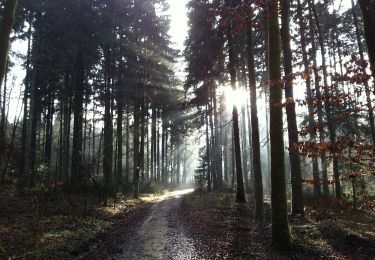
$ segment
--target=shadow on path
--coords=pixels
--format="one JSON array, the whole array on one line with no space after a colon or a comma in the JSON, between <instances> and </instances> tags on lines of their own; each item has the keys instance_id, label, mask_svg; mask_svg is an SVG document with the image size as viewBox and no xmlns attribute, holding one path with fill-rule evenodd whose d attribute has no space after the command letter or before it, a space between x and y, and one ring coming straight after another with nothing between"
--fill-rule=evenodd
<instances>
[{"instance_id":1,"label":"shadow on path","mask_svg":"<svg viewBox=\"0 0 375 260\"><path fill-rule=\"evenodd\" d=\"M109 257L109 259L162 259L197 259L196 251L191 240L187 236L182 225L177 216L177 209L181 204L183 196L192 192L193 192L193 189L188 189L186 190L174 191L163 196L157 200L156 204L152 206L150 214L142 223L134 236L127 239L124 243L121 249L122 252L113 256Z\"/></svg>"}]
</instances>

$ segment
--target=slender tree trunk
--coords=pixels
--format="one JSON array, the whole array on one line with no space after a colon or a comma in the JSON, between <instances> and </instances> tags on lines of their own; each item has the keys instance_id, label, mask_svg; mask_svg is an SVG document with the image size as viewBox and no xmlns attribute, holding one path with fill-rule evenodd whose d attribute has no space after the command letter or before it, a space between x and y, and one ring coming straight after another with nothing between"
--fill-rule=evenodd
<instances>
[{"instance_id":1,"label":"slender tree trunk","mask_svg":"<svg viewBox=\"0 0 375 260\"><path fill-rule=\"evenodd\" d=\"M181 170L180 155L181 157L180 147L178 144L176 151L177 153L176 157L177 155L176 161L177 165L176 176L176 183L178 187L180 184Z\"/></svg>"},{"instance_id":2,"label":"slender tree trunk","mask_svg":"<svg viewBox=\"0 0 375 260\"><path fill-rule=\"evenodd\" d=\"M206 152L207 168L207 172L206 176L207 180L207 189L209 193L212 189L211 174L211 172L210 147L209 128L208 116L209 117L208 105L206 105L205 122L206 120Z\"/></svg>"},{"instance_id":3,"label":"slender tree trunk","mask_svg":"<svg viewBox=\"0 0 375 260\"><path fill-rule=\"evenodd\" d=\"M46 118L46 126L45 141L46 139L44 150L44 160L45 164L49 167L51 163L52 144L53 130L53 126L54 106L54 99L52 95L52 93L49 97L49 99L48 110Z\"/></svg>"},{"instance_id":4,"label":"slender tree trunk","mask_svg":"<svg viewBox=\"0 0 375 260\"><path fill-rule=\"evenodd\" d=\"M117 97L117 178L118 182L120 185L120 187L123 187L123 106L122 95L120 94L120 90L118 90Z\"/></svg>"},{"instance_id":5,"label":"slender tree trunk","mask_svg":"<svg viewBox=\"0 0 375 260\"><path fill-rule=\"evenodd\" d=\"M156 162L157 176L157 180L159 184L161 180L161 170L160 163L161 165L160 150L160 140L161 142L160 133L160 126L161 128L159 121L157 124L156 142ZM157 118L159 118L161 113L159 112L161 111L157 111Z\"/></svg>"},{"instance_id":6,"label":"slender tree trunk","mask_svg":"<svg viewBox=\"0 0 375 260\"><path fill-rule=\"evenodd\" d=\"M166 135L165 132L166 130L165 121L163 118L162 131L162 148L161 146L162 152L161 158L162 176L162 183L165 184L167 183L166 176L166 170L165 157L167 152L165 144L165 139Z\"/></svg>"},{"instance_id":7,"label":"slender tree trunk","mask_svg":"<svg viewBox=\"0 0 375 260\"><path fill-rule=\"evenodd\" d=\"M40 96L38 87L40 83L39 72L38 68L35 68L33 73L32 82L30 88L30 130L28 140L28 152L29 150L28 161L29 159L28 167L26 170L27 173L30 173L30 180L29 184L30 186L34 185L34 175L36 170L37 156L37 132L38 124L40 117ZM35 56L38 52L36 49L34 54Z\"/></svg>"},{"instance_id":8,"label":"slender tree trunk","mask_svg":"<svg viewBox=\"0 0 375 260\"><path fill-rule=\"evenodd\" d=\"M77 53L75 66L74 73L74 92L73 109L74 117L73 138L72 145L73 143L72 156L71 171L71 175L72 183L75 189L79 189L82 184L82 145L83 141L82 139L83 133L82 129L83 125L83 109L84 87L84 82L83 55L81 49Z\"/></svg>"},{"instance_id":9,"label":"slender tree trunk","mask_svg":"<svg viewBox=\"0 0 375 260\"><path fill-rule=\"evenodd\" d=\"M316 135L316 123L314 117L314 107L313 96L311 88L311 78L309 70L310 70L307 51L307 45L305 37L306 30L305 25L303 18L303 13L301 4L299 0L298 0L297 7L297 14L299 21L299 30L301 37L301 46L305 77L306 77L306 90L307 96L309 125L310 139L311 142L316 143L317 140ZM314 190L314 194L319 197L320 191L320 182L318 161L316 157L312 159L313 167ZM325 195L328 195L328 183L324 181L323 188Z\"/></svg>"},{"instance_id":10,"label":"slender tree trunk","mask_svg":"<svg viewBox=\"0 0 375 260\"><path fill-rule=\"evenodd\" d=\"M232 172L231 170L232 175L231 184L233 190L235 188L236 170L235 152L234 136L233 132L233 128L232 126L231 137L231 164Z\"/></svg>"},{"instance_id":11,"label":"slender tree trunk","mask_svg":"<svg viewBox=\"0 0 375 260\"><path fill-rule=\"evenodd\" d=\"M225 184L228 184L229 180L229 170L230 172L229 163L229 155L228 149L229 151L229 144L228 139L229 133L228 128L226 125L224 128L224 149L223 153L224 161L224 180Z\"/></svg>"},{"instance_id":12,"label":"slender tree trunk","mask_svg":"<svg viewBox=\"0 0 375 260\"><path fill-rule=\"evenodd\" d=\"M236 170L237 188L236 197L236 201L242 203L246 202L244 187L243 175L241 158L240 135L239 130L239 126L238 109L236 105L234 105L232 114L233 126L233 134L235 151ZM235 91L237 87L236 86L236 62L234 50L234 41L233 36L230 30L227 35L228 39L229 53L229 63L228 67L230 76L232 90Z\"/></svg>"},{"instance_id":13,"label":"slender tree trunk","mask_svg":"<svg viewBox=\"0 0 375 260\"><path fill-rule=\"evenodd\" d=\"M319 42L322 59L323 75L324 87L325 103L324 101L326 113L328 126L328 128L330 141L333 146L336 142L336 133L333 120L331 103L329 103L330 97L330 93L333 90L329 90L327 78L328 76L326 63L325 58L325 48L323 38L322 31L318 15L315 4L313 0L309 0L309 4L312 11L312 14L314 17L317 29L318 41ZM341 190L340 175L338 167L338 161L336 155L333 158L333 172L335 184L336 198L339 199L341 198Z\"/></svg>"},{"instance_id":14,"label":"slender tree trunk","mask_svg":"<svg viewBox=\"0 0 375 260\"><path fill-rule=\"evenodd\" d=\"M241 131L242 137L241 135L242 141L242 155L243 169L245 185L245 188L247 192L251 192L249 176L248 171L248 161L247 159L249 156L247 152L248 148L247 142L246 119L246 111L244 107L242 108L243 112L241 118Z\"/></svg>"},{"instance_id":15,"label":"slender tree trunk","mask_svg":"<svg viewBox=\"0 0 375 260\"><path fill-rule=\"evenodd\" d=\"M140 129L139 125L140 121L139 119L140 107L139 102L136 101L134 105L134 124L133 145L133 156L134 162L133 166L134 170L133 180L134 190L134 198L138 198L139 196L139 187L140 159L140 155L139 138L140 132L139 134Z\"/></svg>"},{"instance_id":16,"label":"slender tree trunk","mask_svg":"<svg viewBox=\"0 0 375 260\"><path fill-rule=\"evenodd\" d=\"M141 107L140 130L140 159L140 167L141 181L144 182L145 180L145 144L145 124L146 108L144 95L142 95L141 99Z\"/></svg>"},{"instance_id":17,"label":"slender tree trunk","mask_svg":"<svg viewBox=\"0 0 375 260\"><path fill-rule=\"evenodd\" d=\"M268 27L269 35L269 70L270 90L270 130L271 152L271 184L272 222L272 242L276 247L285 248L289 247L291 244L291 237L289 227L286 192L285 173L284 150L283 122L282 107L281 103L282 99L281 68L281 52L280 31L278 17L278 1L269 1L269 23Z\"/></svg>"},{"instance_id":18,"label":"slender tree trunk","mask_svg":"<svg viewBox=\"0 0 375 260\"><path fill-rule=\"evenodd\" d=\"M209 110L209 116L210 136L210 154L211 170L212 188L213 190L217 190L216 171L216 156L215 151L216 143L214 130L213 117L214 106L213 105L213 96L214 94L212 89L210 91L210 96L208 105L209 107L208 112ZM211 83L211 88L212 88L212 84Z\"/></svg>"},{"instance_id":19,"label":"slender tree trunk","mask_svg":"<svg viewBox=\"0 0 375 260\"><path fill-rule=\"evenodd\" d=\"M319 75L317 61L317 50L315 41L314 30L314 22L311 15L309 15L310 34L311 40L312 50L313 68L314 72L315 90L315 94L317 102L318 125L320 142L324 143L326 138L325 137L326 135L323 126L323 118L322 97L321 94L320 77ZM325 155L323 154L319 157L321 157L322 172L323 182L328 183L328 173L327 168L328 163ZM314 193L315 197L319 197L321 194L320 180L319 176L314 176ZM326 195L325 191L324 192Z\"/></svg>"},{"instance_id":20,"label":"slender tree trunk","mask_svg":"<svg viewBox=\"0 0 375 260\"><path fill-rule=\"evenodd\" d=\"M129 180L130 162L130 122L130 114L129 109L130 111L129 105L127 105L126 110L126 143L125 162L126 166L125 171L125 178L126 184Z\"/></svg>"},{"instance_id":21,"label":"slender tree trunk","mask_svg":"<svg viewBox=\"0 0 375 260\"><path fill-rule=\"evenodd\" d=\"M168 170L169 159L168 154L168 145L169 133L168 128L167 126L165 133L166 137L165 135L165 167L166 181L167 185L169 181L169 175L170 177L173 173ZM172 147L171 148L172 150Z\"/></svg>"},{"instance_id":22,"label":"slender tree trunk","mask_svg":"<svg viewBox=\"0 0 375 260\"><path fill-rule=\"evenodd\" d=\"M185 185L186 185L187 181L187 147L185 144L184 148L183 161L183 175L182 184Z\"/></svg>"},{"instance_id":23,"label":"slender tree trunk","mask_svg":"<svg viewBox=\"0 0 375 260\"><path fill-rule=\"evenodd\" d=\"M29 21L30 25L29 26L27 37L28 45L26 61L26 75L24 84L25 86L23 96L23 118L22 125L21 148L21 160L20 171L21 175L24 175L25 173L24 169L28 167L26 165L27 163L27 157L28 153L27 148L27 131L29 110L28 109L28 101L30 93L30 87L31 69L30 64L31 66L31 33L32 35L31 28L31 21Z\"/></svg>"},{"instance_id":24,"label":"slender tree trunk","mask_svg":"<svg viewBox=\"0 0 375 260\"><path fill-rule=\"evenodd\" d=\"M148 107L146 112L147 114L145 122L146 138L146 166L145 170L146 176L146 180L150 181L150 146L149 129L149 112L148 114L149 109Z\"/></svg>"},{"instance_id":25,"label":"slender tree trunk","mask_svg":"<svg viewBox=\"0 0 375 260\"><path fill-rule=\"evenodd\" d=\"M254 174L253 155L253 150L252 135L251 116L250 107L251 107L250 103L250 99L249 98L246 102L246 115L248 127L248 138L249 142L248 153L249 159L250 157L249 164L250 183L250 184L254 186ZM245 87L251 89L249 88L251 87L247 86Z\"/></svg>"},{"instance_id":26,"label":"slender tree trunk","mask_svg":"<svg viewBox=\"0 0 375 260\"><path fill-rule=\"evenodd\" d=\"M154 180L156 175L156 117L156 108L154 104L152 107L151 132L151 179Z\"/></svg>"},{"instance_id":27,"label":"slender tree trunk","mask_svg":"<svg viewBox=\"0 0 375 260\"><path fill-rule=\"evenodd\" d=\"M7 75L9 74L7 73L6 72L4 79L4 88L3 93L0 92L0 96L2 93L3 96L2 101L0 122L0 147L4 149L5 149L6 145L6 106L7 102L6 98L8 79ZM0 155L0 167L2 164L3 155L1 152ZM9 62L7 62L7 66L6 71L8 71Z\"/></svg>"},{"instance_id":28,"label":"slender tree trunk","mask_svg":"<svg viewBox=\"0 0 375 260\"><path fill-rule=\"evenodd\" d=\"M216 84L214 84L213 87L213 100L214 118L215 138L214 136L215 142L215 162L216 182L216 186L217 190L222 190L223 186L222 165L222 142L221 133L222 129L220 128L219 127L219 120L217 104L216 89Z\"/></svg>"},{"instance_id":29,"label":"slender tree trunk","mask_svg":"<svg viewBox=\"0 0 375 260\"><path fill-rule=\"evenodd\" d=\"M290 5L289 0L284 0L282 3L282 28L281 32L284 62L285 80L285 97L287 101L286 110L288 125L289 149L289 153L291 169L292 198L292 214L304 214L303 207L302 180L302 176L299 152L294 146L298 144L298 130L297 125L295 104L293 90L293 75L292 52L290 42L290 26L289 21L290 17L289 13Z\"/></svg>"},{"instance_id":30,"label":"slender tree trunk","mask_svg":"<svg viewBox=\"0 0 375 260\"><path fill-rule=\"evenodd\" d=\"M257 99L256 82L255 61L254 55L253 32L252 22L250 17L248 18L247 33L247 57L249 81L250 96L251 110L251 132L252 154L252 160L254 176L255 205L255 221L262 223L264 220L263 185L262 176L261 161L260 144L259 125L258 116Z\"/></svg>"},{"instance_id":31,"label":"slender tree trunk","mask_svg":"<svg viewBox=\"0 0 375 260\"><path fill-rule=\"evenodd\" d=\"M112 102L111 65L111 51L109 47L105 47L104 51L105 59L105 78L104 109L104 138L103 163L104 189L104 204L106 207L108 198L108 193L112 193L113 176L112 167L113 158L112 154L113 150L113 125L112 106Z\"/></svg>"},{"instance_id":32,"label":"slender tree trunk","mask_svg":"<svg viewBox=\"0 0 375 260\"><path fill-rule=\"evenodd\" d=\"M68 184L69 178L69 170L70 148L70 139L71 117L71 99L67 96L64 95L63 108L63 144L62 153L63 151L62 158L62 173L63 181L67 184ZM69 83L67 79L65 83L66 88L68 88Z\"/></svg>"}]
</instances>

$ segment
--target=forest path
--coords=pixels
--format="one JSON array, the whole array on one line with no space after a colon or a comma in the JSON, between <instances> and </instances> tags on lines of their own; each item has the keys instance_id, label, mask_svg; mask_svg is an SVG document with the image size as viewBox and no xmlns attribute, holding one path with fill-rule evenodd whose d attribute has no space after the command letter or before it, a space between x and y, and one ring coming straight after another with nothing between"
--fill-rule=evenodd
<instances>
[{"instance_id":1,"label":"forest path","mask_svg":"<svg viewBox=\"0 0 375 260\"><path fill-rule=\"evenodd\" d=\"M186 236L182 225L177 216L177 210L181 203L184 195L191 193L194 189L188 189L186 190L181 190L168 193L157 200L155 204L152 206L150 214L141 224L135 235L123 244L122 253L116 255L109 258L110 259L127 259L131 260L146 259L177 259L197 259L196 251L191 240Z\"/></svg>"}]
</instances>

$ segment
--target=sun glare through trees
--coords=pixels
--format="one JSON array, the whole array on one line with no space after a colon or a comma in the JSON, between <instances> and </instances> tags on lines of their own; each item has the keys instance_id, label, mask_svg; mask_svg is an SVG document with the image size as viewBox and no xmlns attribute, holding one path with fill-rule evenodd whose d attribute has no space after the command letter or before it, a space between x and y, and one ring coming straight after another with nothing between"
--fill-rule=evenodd
<instances>
[{"instance_id":1,"label":"sun glare through trees","mask_svg":"<svg viewBox=\"0 0 375 260\"><path fill-rule=\"evenodd\" d=\"M156 259L373 259L375 254L375 4L373 0L0 0L0 259Z\"/></svg>"}]
</instances>

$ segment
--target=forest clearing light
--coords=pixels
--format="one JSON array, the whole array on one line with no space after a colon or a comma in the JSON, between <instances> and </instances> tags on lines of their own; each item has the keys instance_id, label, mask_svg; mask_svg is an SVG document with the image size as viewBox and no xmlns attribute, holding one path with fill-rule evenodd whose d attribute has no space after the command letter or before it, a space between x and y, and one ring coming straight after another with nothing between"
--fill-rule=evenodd
<instances>
[{"instance_id":1,"label":"forest clearing light","mask_svg":"<svg viewBox=\"0 0 375 260\"><path fill-rule=\"evenodd\" d=\"M248 96L246 91L238 88L234 90L230 87L226 87L224 90L224 96L226 107L228 111L232 111L234 105L236 105L238 109L239 108L246 104L247 100L247 96Z\"/></svg>"}]
</instances>

